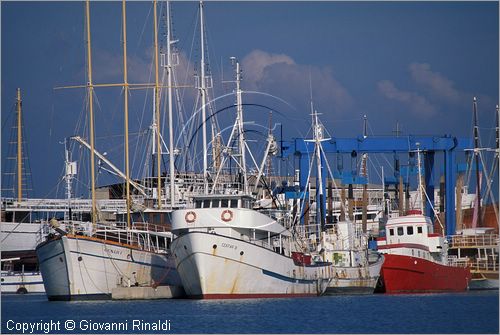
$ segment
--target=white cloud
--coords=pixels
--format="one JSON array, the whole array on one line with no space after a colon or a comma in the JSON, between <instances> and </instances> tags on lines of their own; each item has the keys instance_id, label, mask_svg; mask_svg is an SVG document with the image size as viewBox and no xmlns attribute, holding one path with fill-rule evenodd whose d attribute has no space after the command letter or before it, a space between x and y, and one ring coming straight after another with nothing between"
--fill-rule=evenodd
<instances>
[{"instance_id":1,"label":"white cloud","mask_svg":"<svg viewBox=\"0 0 500 335\"><path fill-rule=\"evenodd\" d=\"M461 94L458 90L454 88L454 82L437 72L433 72L430 65L427 63L412 63L409 67L412 78L417 84L422 85L426 89L434 96L450 103L459 103Z\"/></svg>"},{"instance_id":2,"label":"white cloud","mask_svg":"<svg viewBox=\"0 0 500 335\"><path fill-rule=\"evenodd\" d=\"M379 92L384 96L389 99L401 102L410 108L408 109L415 114L428 116L432 116L436 113L436 109L425 97L421 96L414 92L410 92L401 90L396 87L392 81L387 80L383 80L379 82L378 81L377 85Z\"/></svg>"},{"instance_id":3,"label":"white cloud","mask_svg":"<svg viewBox=\"0 0 500 335\"><path fill-rule=\"evenodd\" d=\"M274 94L288 101L297 106L308 106L310 93L309 84L309 78L311 78L313 90L313 98L318 111L339 113L343 113L352 106L353 100L346 88L335 78L331 68L297 64L291 57L284 54L273 54L260 50L254 50L243 59L242 64L243 69L244 87L249 90L257 90Z\"/></svg>"}]
</instances>

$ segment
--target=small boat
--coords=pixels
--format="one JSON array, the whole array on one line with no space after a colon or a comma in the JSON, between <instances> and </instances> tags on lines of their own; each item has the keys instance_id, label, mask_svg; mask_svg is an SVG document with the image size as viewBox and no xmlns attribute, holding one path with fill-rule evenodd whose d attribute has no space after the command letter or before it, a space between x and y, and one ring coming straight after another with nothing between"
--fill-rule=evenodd
<instances>
[{"instance_id":1,"label":"small boat","mask_svg":"<svg viewBox=\"0 0 500 335\"><path fill-rule=\"evenodd\" d=\"M434 232L433 223L429 217L422 215L424 202L424 192L421 173L418 173L418 189L420 210L408 210L406 216L394 217L389 218L385 226L385 237L377 237L377 246L379 251L384 254L385 260L382 267L380 287L376 290L386 293L419 292L436 292L463 291L467 290L471 279L471 273L469 267L451 265L448 258L448 242L445 237ZM417 150L418 171L421 171L420 149Z\"/></svg>"},{"instance_id":2,"label":"small boat","mask_svg":"<svg viewBox=\"0 0 500 335\"><path fill-rule=\"evenodd\" d=\"M368 249L368 238L367 234L362 232L361 224L354 223L349 221L342 221L335 224L333 228L321 232L320 244L318 246L319 254L324 261L331 262L334 270L333 276L326 290L325 294L370 294L374 292L385 257L378 253Z\"/></svg>"},{"instance_id":3,"label":"small boat","mask_svg":"<svg viewBox=\"0 0 500 335\"><path fill-rule=\"evenodd\" d=\"M448 246L446 239L438 234L433 233L431 220L417 211L411 211L405 216L389 219L386 225L386 236L377 238L377 246L379 251L384 254L385 259L381 272L381 280L382 286L379 290L386 293L421 292L432 292L463 291L467 290L471 279L471 273L468 267L455 266L449 263L447 250Z\"/></svg>"}]
</instances>

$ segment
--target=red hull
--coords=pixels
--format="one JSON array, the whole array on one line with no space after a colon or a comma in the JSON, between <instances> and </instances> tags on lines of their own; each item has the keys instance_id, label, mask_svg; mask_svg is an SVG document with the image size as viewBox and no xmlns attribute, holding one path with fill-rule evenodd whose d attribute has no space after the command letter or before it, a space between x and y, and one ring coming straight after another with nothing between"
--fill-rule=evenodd
<instances>
[{"instance_id":1,"label":"red hull","mask_svg":"<svg viewBox=\"0 0 500 335\"><path fill-rule=\"evenodd\" d=\"M449 291L454 292L467 290L471 277L469 268L446 266L423 259L409 256L385 254L385 260L381 272L381 277L386 293L421 292L445 292Z\"/></svg>"}]
</instances>

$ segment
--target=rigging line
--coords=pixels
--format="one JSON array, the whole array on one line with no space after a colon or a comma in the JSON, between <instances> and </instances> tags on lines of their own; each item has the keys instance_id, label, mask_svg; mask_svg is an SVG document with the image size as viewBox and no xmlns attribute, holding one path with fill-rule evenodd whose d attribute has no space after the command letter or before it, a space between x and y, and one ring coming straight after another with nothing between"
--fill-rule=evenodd
<instances>
[{"instance_id":1,"label":"rigging line","mask_svg":"<svg viewBox=\"0 0 500 335\"><path fill-rule=\"evenodd\" d=\"M152 3L149 7L149 9L145 19L144 22L141 32L137 41L137 43L136 48L139 49L140 47L140 42L141 42L144 35L146 26L149 21L150 23L150 21L149 17L151 16L152 6L153 6ZM133 54L136 55L137 55L137 53Z\"/></svg>"},{"instance_id":2,"label":"rigging line","mask_svg":"<svg viewBox=\"0 0 500 335\"><path fill-rule=\"evenodd\" d=\"M15 114L16 116L16 104L12 105L8 113L7 114L7 118L3 121L2 130L2 134L5 130L5 129L9 124L10 119L14 117Z\"/></svg>"},{"instance_id":3,"label":"rigging line","mask_svg":"<svg viewBox=\"0 0 500 335\"><path fill-rule=\"evenodd\" d=\"M488 176L486 170L484 174L485 175L487 186L486 184L486 188L484 202L486 202L486 197L487 199L488 195L491 197L492 201L494 201L494 197L491 188L492 179ZM484 161L482 152L479 152L479 156L483 167L485 167L486 166ZM496 206L493 206L496 218L498 222L498 212L496 208ZM485 212L485 208L483 207L482 211L483 213ZM482 215L482 213L479 214Z\"/></svg>"}]
</instances>

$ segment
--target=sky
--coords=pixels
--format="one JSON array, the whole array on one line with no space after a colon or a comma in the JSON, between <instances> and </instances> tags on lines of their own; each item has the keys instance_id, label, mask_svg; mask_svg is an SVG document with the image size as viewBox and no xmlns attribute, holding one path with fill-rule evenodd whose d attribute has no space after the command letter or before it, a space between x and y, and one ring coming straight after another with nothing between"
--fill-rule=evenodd
<instances>
[{"instance_id":1,"label":"sky","mask_svg":"<svg viewBox=\"0 0 500 335\"><path fill-rule=\"evenodd\" d=\"M243 73L242 88L246 92L243 98L245 103L265 105L269 108L245 107L245 120L255 120L258 137L267 131L269 110L273 109L272 124L282 124L284 139L310 136L310 97L328 133L336 137L356 137L362 134L363 115L367 116L370 136L394 135L397 122L403 134L471 137L472 99L477 96L480 128L484 146L494 143L495 106L499 99L499 2L427 2L259 2L207 1L204 7L208 62L213 80L212 98L234 91L234 71L229 60L233 55L240 61ZM15 111L16 88L22 88L25 138L32 184L31 197L63 197L64 138L75 135L87 137L85 89L54 90L55 87L86 84L84 3L76 1L39 2L1 1L1 67L2 173L13 172L11 134ZM122 81L121 2L91 2L92 55L94 83L118 83ZM189 118L197 98L194 75L199 69L200 47L198 31L198 2L172 2L172 22L179 62L175 69L185 118ZM153 54L152 2L142 1L127 3L127 38L129 83L153 83ZM118 166L123 167L123 96L121 88L96 88L96 147ZM147 164L149 148L147 131L151 123L152 105L151 90L133 90L130 94L130 117L132 176L137 178L151 169ZM86 151L74 145L73 159L79 160L79 174L75 187L77 196L88 196ZM221 129L229 127L235 115L229 109L218 114ZM234 103L234 94L216 101L214 109L219 110ZM175 139L180 138L184 123L175 107ZM98 185L118 180L100 169ZM2 176L3 189L13 184L10 177ZM164 23L160 24L160 44L164 42ZM166 115L162 112L162 123L165 128ZM195 141L196 150L200 151L200 143Z\"/></svg>"}]
</instances>

